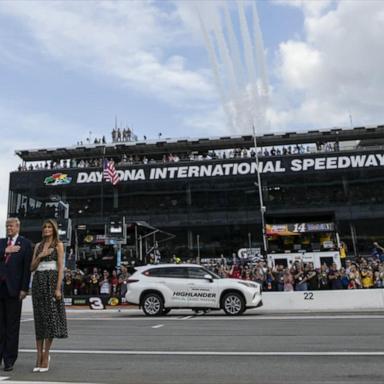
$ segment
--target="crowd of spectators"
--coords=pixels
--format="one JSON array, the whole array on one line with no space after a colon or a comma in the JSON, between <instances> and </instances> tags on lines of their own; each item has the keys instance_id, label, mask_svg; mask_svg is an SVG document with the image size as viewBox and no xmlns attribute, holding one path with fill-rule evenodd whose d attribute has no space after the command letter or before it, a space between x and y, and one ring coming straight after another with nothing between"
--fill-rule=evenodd
<instances>
[{"instance_id":1,"label":"crowd of spectators","mask_svg":"<svg viewBox=\"0 0 384 384\"><path fill-rule=\"evenodd\" d=\"M100 269L96 267L89 270L85 269L84 270L78 269L73 270L67 269L65 270L63 286L65 297L83 295L102 295L123 298L127 291L127 282L133 270L124 265L122 265L119 270L114 269L110 271L106 269Z\"/></svg>"},{"instance_id":2,"label":"crowd of spectators","mask_svg":"<svg viewBox=\"0 0 384 384\"><path fill-rule=\"evenodd\" d=\"M253 263L242 262L229 265L223 262L214 264L208 264L208 268L223 278L227 277L255 281L261 284L264 291L297 291L320 290L384 288L384 260L376 257L369 257L356 260L346 260L344 265L339 269L335 263L329 266L324 264L319 268L314 268L313 262L303 263L298 261L289 266L279 265L269 268L264 261Z\"/></svg>"},{"instance_id":3,"label":"crowd of spectators","mask_svg":"<svg viewBox=\"0 0 384 384\"><path fill-rule=\"evenodd\" d=\"M366 258L360 257L354 260L342 259L343 264L340 268L334 263L330 265L323 264L320 268L315 268L312 262L305 263L297 261L288 266L279 264L269 268L265 261L261 260L254 262L250 262L246 259L233 258L229 259L223 256L217 259L206 259L203 265L210 270L223 278L232 278L253 281L260 283L264 291L299 291L357 289L384 288L384 248L375 242L372 255ZM126 293L130 275L134 272L134 263L128 265L121 265L120 269L107 270L94 267L90 269L66 269L63 284L65 296L90 295L97 295L124 298ZM178 263L192 263L196 260L183 260L174 254L169 262ZM160 261L153 260L152 264Z\"/></svg>"},{"instance_id":4,"label":"crowd of spectators","mask_svg":"<svg viewBox=\"0 0 384 384\"><path fill-rule=\"evenodd\" d=\"M106 144L106 140L105 136L100 137L102 138L97 138L97 137L93 140L93 144ZM92 143L91 139L90 137L86 139L86 144L88 145ZM84 145L84 142L82 141L78 141L77 143L78 147L80 145Z\"/></svg>"},{"instance_id":5,"label":"crowd of spectators","mask_svg":"<svg viewBox=\"0 0 384 384\"><path fill-rule=\"evenodd\" d=\"M120 156L110 160L114 160L117 166L135 165L161 163L176 163L176 162L229 159L252 158L256 157L256 152L254 148L235 148L237 149L217 150L213 150L203 153L195 151L177 154L167 153L154 157L124 154ZM28 164L24 163L18 166L18 171L45 170L56 170L70 168L100 168L102 165L102 158L86 158L84 159L60 159L42 162ZM279 146L260 148L258 151L258 157L265 157L282 156L320 152L339 151L339 145L336 141L335 143L317 143L305 146L300 144L289 146ZM132 131L128 129L121 130L119 129L113 131L114 133L115 141L132 141ZM105 137L101 139L95 139L95 143L105 143Z\"/></svg>"}]
</instances>

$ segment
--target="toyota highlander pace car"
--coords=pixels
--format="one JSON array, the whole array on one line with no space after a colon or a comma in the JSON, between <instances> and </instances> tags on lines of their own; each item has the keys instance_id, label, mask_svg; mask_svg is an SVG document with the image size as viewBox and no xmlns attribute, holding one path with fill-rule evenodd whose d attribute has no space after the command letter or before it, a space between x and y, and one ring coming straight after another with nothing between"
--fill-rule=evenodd
<instances>
[{"instance_id":1,"label":"toyota highlander pace car","mask_svg":"<svg viewBox=\"0 0 384 384\"><path fill-rule=\"evenodd\" d=\"M136 268L136 272L129 278L126 299L128 303L139 305L147 316L153 316L164 315L174 308L189 308L194 310L221 309L228 315L240 315L248 308L254 308L262 305L261 285L255 282L220 277L200 265L188 264L160 264L158 265L149 265Z\"/></svg>"}]
</instances>

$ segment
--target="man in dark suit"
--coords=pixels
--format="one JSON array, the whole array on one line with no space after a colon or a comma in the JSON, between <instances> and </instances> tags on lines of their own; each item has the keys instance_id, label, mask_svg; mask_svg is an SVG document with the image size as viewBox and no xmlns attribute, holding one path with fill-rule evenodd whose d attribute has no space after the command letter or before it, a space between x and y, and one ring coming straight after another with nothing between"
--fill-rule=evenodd
<instances>
[{"instance_id":1,"label":"man in dark suit","mask_svg":"<svg viewBox=\"0 0 384 384\"><path fill-rule=\"evenodd\" d=\"M30 276L30 267L32 256L32 247L30 241L19 235L20 223L17 218L9 218L6 222L6 228L7 238L0 240L0 362L4 361L4 371L11 371L17 358L18 352L19 335L22 301L26 296L29 288Z\"/></svg>"}]
</instances>

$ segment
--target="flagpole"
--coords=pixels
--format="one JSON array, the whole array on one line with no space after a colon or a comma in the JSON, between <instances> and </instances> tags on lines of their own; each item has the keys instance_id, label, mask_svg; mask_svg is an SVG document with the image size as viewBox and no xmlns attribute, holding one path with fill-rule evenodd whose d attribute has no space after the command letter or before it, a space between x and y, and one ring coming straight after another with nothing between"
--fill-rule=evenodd
<instances>
[{"instance_id":1,"label":"flagpole","mask_svg":"<svg viewBox=\"0 0 384 384\"><path fill-rule=\"evenodd\" d=\"M255 161L256 165L257 183L260 207L260 211L262 231L262 235L264 256L267 257L268 249L268 245L266 233L265 220L265 211L266 209L264 205L263 196L262 184L259 166L259 162L257 142L255 126L252 123L252 128L253 138L255 150Z\"/></svg>"}]
</instances>

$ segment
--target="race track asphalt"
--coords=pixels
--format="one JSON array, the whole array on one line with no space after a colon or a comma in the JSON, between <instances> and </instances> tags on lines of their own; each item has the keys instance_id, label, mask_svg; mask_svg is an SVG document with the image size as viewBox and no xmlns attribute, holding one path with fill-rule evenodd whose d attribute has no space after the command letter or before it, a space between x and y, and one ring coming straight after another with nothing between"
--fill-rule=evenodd
<instances>
[{"instance_id":1,"label":"race track asphalt","mask_svg":"<svg viewBox=\"0 0 384 384\"><path fill-rule=\"evenodd\" d=\"M251 383L318 384L384 383L384 312L336 314L261 314L256 309L236 318L224 316L221 312L196 316L190 311L173 311L167 317L149 318L136 309L124 311L80 311L68 313L69 338L64 340L54 340L51 367L49 373L31 373L35 361L33 320L31 315L24 314L22 323L19 358L11 375L0 370L0 382L5 376L4 383L19 384L26 382L37 382L163 384L184 384L207 383L230 384Z\"/></svg>"}]
</instances>

